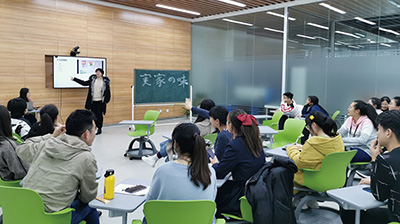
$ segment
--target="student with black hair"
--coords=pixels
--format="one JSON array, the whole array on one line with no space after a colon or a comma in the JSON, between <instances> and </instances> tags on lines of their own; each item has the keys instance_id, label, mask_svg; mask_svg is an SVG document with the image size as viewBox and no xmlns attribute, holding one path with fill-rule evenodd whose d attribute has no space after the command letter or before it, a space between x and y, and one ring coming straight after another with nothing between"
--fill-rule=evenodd
<instances>
[{"instance_id":1,"label":"student with black hair","mask_svg":"<svg viewBox=\"0 0 400 224\"><path fill-rule=\"evenodd\" d=\"M349 117L344 123L338 131L342 137L345 144L350 143L355 144L351 148L351 150L358 150L357 154L353 158L352 162L369 162L371 159L369 147L370 143L376 138L377 126L376 122L377 114L373 106L364 102L360 100L356 100L351 103L348 109L348 115Z\"/></svg>"},{"instance_id":2,"label":"student with black hair","mask_svg":"<svg viewBox=\"0 0 400 224\"><path fill-rule=\"evenodd\" d=\"M215 128L211 125L207 112L211 110L215 105L214 101L210 99L203 99L200 104L198 108L191 105L190 99L186 98L185 104L185 108L192 111L193 114L198 114L198 116L194 123L200 130L201 134L202 137L215 132ZM199 109L202 109L206 111L202 111Z\"/></svg>"},{"instance_id":3,"label":"student with black hair","mask_svg":"<svg viewBox=\"0 0 400 224\"><path fill-rule=\"evenodd\" d=\"M214 201L217 193L216 180L216 175L214 170L208 164L208 160L204 138L200 136L200 131L196 125L189 123L182 123L175 127L172 134L173 148L179 157L176 160L166 163L158 168L154 174L149 192L147 196L147 201L154 200L210 200Z\"/></svg>"},{"instance_id":4,"label":"student with black hair","mask_svg":"<svg viewBox=\"0 0 400 224\"><path fill-rule=\"evenodd\" d=\"M103 120L103 114L106 115L106 104L110 102L111 97L110 86L110 79L104 75L104 70L100 68L95 69L96 74L91 75L87 81L84 81L75 77L71 77L71 79L81 85L85 86L89 86L88 91L87 100L86 98L85 108L92 111L96 116L96 121L97 131L96 135L102 134Z\"/></svg>"},{"instance_id":5,"label":"student with black hair","mask_svg":"<svg viewBox=\"0 0 400 224\"><path fill-rule=\"evenodd\" d=\"M384 96L380 99L381 101L381 110L382 112L390 110L389 109L389 105L391 101L391 100L388 96Z\"/></svg>"},{"instance_id":6,"label":"student with black hair","mask_svg":"<svg viewBox=\"0 0 400 224\"><path fill-rule=\"evenodd\" d=\"M84 219L87 224L99 224L99 215L96 209L90 208L87 203L96 198L98 184L96 181L97 163L91 151L91 147L96 135L95 116L92 111L84 110L76 110L70 114L66 122L66 126L57 126L52 134L30 138L17 147L16 151L20 158L27 162L31 162L30 168L23 184L23 188L28 188L34 190L39 193L44 203L45 211L51 213L60 211L68 207L76 209L72 213L72 224L77 224Z\"/></svg>"},{"instance_id":7,"label":"student with black hair","mask_svg":"<svg viewBox=\"0 0 400 224\"><path fill-rule=\"evenodd\" d=\"M400 111L400 96L396 96L394 97L393 97L389 105L389 110L396 110Z\"/></svg>"},{"instance_id":8,"label":"student with black hair","mask_svg":"<svg viewBox=\"0 0 400 224\"><path fill-rule=\"evenodd\" d=\"M53 133L55 127L61 125L57 123L59 112L56 106L52 104L48 104L43 107L40 111L40 116L41 118L40 122L38 122L32 125L31 129L28 134L28 138L32 137L41 136L46 134Z\"/></svg>"},{"instance_id":9,"label":"student with black hair","mask_svg":"<svg viewBox=\"0 0 400 224\"><path fill-rule=\"evenodd\" d=\"M17 146L17 144L13 138L12 135L11 118L9 112L5 106L0 105L0 178L5 181L18 180L22 179L26 175L28 168L29 170L29 165L18 157L15 150Z\"/></svg>"},{"instance_id":10,"label":"student with black hair","mask_svg":"<svg viewBox=\"0 0 400 224\"><path fill-rule=\"evenodd\" d=\"M306 117L305 121L306 123L306 127L313 136L307 140L304 145L294 144L286 148L289 158L295 162L297 166L299 171L295 175L294 180L296 184L304 185L303 174L302 168L316 169L316 170L321 168L322 161L326 155L335 152L340 152L344 151L344 146L342 138L337 132L337 126L335 122L320 111L314 111Z\"/></svg>"},{"instance_id":11,"label":"student with black hair","mask_svg":"<svg viewBox=\"0 0 400 224\"><path fill-rule=\"evenodd\" d=\"M279 110L283 112L283 116L281 118L279 122L279 130L282 130L284 126L284 122L289 118L293 118L297 117L300 113L301 112L301 108L298 106L293 98L294 97L293 93L289 92L285 92L284 94L283 92L283 101L281 102Z\"/></svg>"},{"instance_id":12,"label":"student with black hair","mask_svg":"<svg viewBox=\"0 0 400 224\"><path fill-rule=\"evenodd\" d=\"M23 139L26 139L31 128L31 125L29 121L23 117L27 110L27 105L25 101L23 99L19 98L14 98L9 101L7 105L7 109L11 112L11 117L12 131L17 134Z\"/></svg>"},{"instance_id":13,"label":"student with black hair","mask_svg":"<svg viewBox=\"0 0 400 224\"><path fill-rule=\"evenodd\" d=\"M33 103L31 98L29 97L31 96L30 92L28 88L21 88L19 98L23 99L26 103ZM28 112L24 114L24 118L29 121L30 124L33 124L37 122L37 120L34 114Z\"/></svg>"},{"instance_id":14,"label":"student with black hair","mask_svg":"<svg viewBox=\"0 0 400 224\"><path fill-rule=\"evenodd\" d=\"M400 222L400 195L399 197L400 188L400 112L396 110L392 110L383 113L378 116L377 121L378 126L377 139L371 142L370 146L372 169L372 174L370 178L362 179L360 184L366 184L370 185L373 196L380 201L388 200L388 208L377 208L364 211L361 211L361 223L366 224L386 224L390 222ZM344 224L354 223L355 217L355 212L353 211L341 209L341 217ZM386 148L387 152L383 154L382 147Z\"/></svg>"},{"instance_id":15,"label":"student with black hair","mask_svg":"<svg viewBox=\"0 0 400 224\"><path fill-rule=\"evenodd\" d=\"M319 98L316 96L308 96L308 97L300 115L299 116L306 118L307 116L315 111L317 111L321 112L326 116L328 117L329 116L327 111L320 105L319 104Z\"/></svg>"},{"instance_id":16,"label":"student with black hair","mask_svg":"<svg viewBox=\"0 0 400 224\"><path fill-rule=\"evenodd\" d=\"M257 122L254 117L241 110L234 110L228 113L227 124L228 130L233 136L233 140L229 142L220 161L219 161L217 157L211 158L211 162L216 173L218 179L222 179L231 171L233 180L229 180L222 186L218 190L216 199L217 209L217 213L225 212L231 214L240 214L240 203L239 198L244 195L245 182L258 171L265 164L265 155L263 150L262 143Z\"/></svg>"},{"instance_id":17,"label":"student with black hair","mask_svg":"<svg viewBox=\"0 0 400 224\"><path fill-rule=\"evenodd\" d=\"M380 99L376 97L372 97L368 100L368 104L372 105L375 109L378 115L381 113L382 113L381 106L381 99Z\"/></svg>"}]
</instances>

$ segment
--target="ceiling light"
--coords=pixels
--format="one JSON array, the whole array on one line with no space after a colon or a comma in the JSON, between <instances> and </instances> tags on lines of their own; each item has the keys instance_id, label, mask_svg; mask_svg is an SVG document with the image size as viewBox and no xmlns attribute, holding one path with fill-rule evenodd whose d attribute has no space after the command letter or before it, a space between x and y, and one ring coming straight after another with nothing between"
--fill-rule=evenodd
<instances>
[{"instance_id":1,"label":"ceiling light","mask_svg":"<svg viewBox=\"0 0 400 224\"><path fill-rule=\"evenodd\" d=\"M341 41L337 41L337 43L345 45L349 45L349 43L346 43Z\"/></svg>"},{"instance_id":2,"label":"ceiling light","mask_svg":"<svg viewBox=\"0 0 400 224\"><path fill-rule=\"evenodd\" d=\"M400 33L397 32L392 30L380 27L378 29L386 32L391 33L398 36L400 35Z\"/></svg>"},{"instance_id":3,"label":"ceiling light","mask_svg":"<svg viewBox=\"0 0 400 224\"><path fill-rule=\"evenodd\" d=\"M283 18L284 18L284 15L277 13L269 11L265 13L276 16ZM293 21L297 20L296 19L291 17L288 17L288 20Z\"/></svg>"},{"instance_id":4,"label":"ceiling light","mask_svg":"<svg viewBox=\"0 0 400 224\"><path fill-rule=\"evenodd\" d=\"M361 37L365 37L365 35L359 33L355 33L355 35L357 35Z\"/></svg>"},{"instance_id":5,"label":"ceiling light","mask_svg":"<svg viewBox=\"0 0 400 224\"><path fill-rule=\"evenodd\" d=\"M359 39L360 37L356 35L349 33L341 31L335 31L335 33L336 33L349 36Z\"/></svg>"},{"instance_id":6,"label":"ceiling light","mask_svg":"<svg viewBox=\"0 0 400 224\"><path fill-rule=\"evenodd\" d=\"M320 39L325 41L329 41L328 40L327 38L324 38L320 36L314 36L314 38Z\"/></svg>"},{"instance_id":7,"label":"ceiling light","mask_svg":"<svg viewBox=\"0 0 400 224\"><path fill-rule=\"evenodd\" d=\"M391 45L383 43L380 43L380 45L388 47L391 47Z\"/></svg>"},{"instance_id":8,"label":"ceiling light","mask_svg":"<svg viewBox=\"0 0 400 224\"><path fill-rule=\"evenodd\" d=\"M228 22L235 23L248 26L253 26L253 24L242 22L234 20L227 19L223 19L223 20Z\"/></svg>"},{"instance_id":9,"label":"ceiling light","mask_svg":"<svg viewBox=\"0 0 400 224\"><path fill-rule=\"evenodd\" d=\"M264 27L264 29L270 31L274 32L283 33L283 31L270 28Z\"/></svg>"},{"instance_id":10,"label":"ceiling light","mask_svg":"<svg viewBox=\"0 0 400 224\"><path fill-rule=\"evenodd\" d=\"M329 9L333 11L337 12L341 14L345 14L346 12L344 11L329 5L330 4L322 3L318 4Z\"/></svg>"},{"instance_id":11,"label":"ceiling light","mask_svg":"<svg viewBox=\"0 0 400 224\"><path fill-rule=\"evenodd\" d=\"M350 48L359 49L359 47L350 45L348 47Z\"/></svg>"},{"instance_id":12,"label":"ceiling light","mask_svg":"<svg viewBox=\"0 0 400 224\"><path fill-rule=\"evenodd\" d=\"M337 43L334 44L337 45L341 45L343 44Z\"/></svg>"},{"instance_id":13,"label":"ceiling light","mask_svg":"<svg viewBox=\"0 0 400 224\"><path fill-rule=\"evenodd\" d=\"M324 26L313 23L307 23L307 25L313 26L319 28L328 30L330 28L325 26Z\"/></svg>"},{"instance_id":14,"label":"ceiling light","mask_svg":"<svg viewBox=\"0 0 400 224\"><path fill-rule=\"evenodd\" d=\"M387 0L388 2L398 8L400 8L400 4L399 4L393 0Z\"/></svg>"},{"instance_id":15,"label":"ceiling light","mask_svg":"<svg viewBox=\"0 0 400 224\"><path fill-rule=\"evenodd\" d=\"M370 41L370 43L376 43L376 41Z\"/></svg>"},{"instance_id":16,"label":"ceiling light","mask_svg":"<svg viewBox=\"0 0 400 224\"><path fill-rule=\"evenodd\" d=\"M319 49L320 45L310 44L303 44L303 46L310 47L318 47Z\"/></svg>"},{"instance_id":17,"label":"ceiling light","mask_svg":"<svg viewBox=\"0 0 400 224\"><path fill-rule=\"evenodd\" d=\"M241 7L246 7L246 5L245 4L230 0L216 0L218 1L230 4Z\"/></svg>"},{"instance_id":18,"label":"ceiling light","mask_svg":"<svg viewBox=\"0 0 400 224\"><path fill-rule=\"evenodd\" d=\"M376 23L365 19L358 17L353 18L355 19L368 24L371 25L376 25Z\"/></svg>"},{"instance_id":19,"label":"ceiling light","mask_svg":"<svg viewBox=\"0 0 400 224\"><path fill-rule=\"evenodd\" d=\"M294 43L298 43L300 42L293 40L289 39L286 41Z\"/></svg>"},{"instance_id":20,"label":"ceiling light","mask_svg":"<svg viewBox=\"0 0 400 224\"><path fill-rule=\"evenodd\" d=\"M164 8L167 9L181 12L195 15L200 15L200 13L196 12L183 9L172 7L160 4L156 4L156 7Z\"/></svg>"},{"instance_id":21,"label":"ceiling light","mask_svg":"<svg viewBox=\"0 0 400 224\"><path fill-rule=\"evenodd\" d=\"M316 40L314 39L316 38L309 36L299 34L296 34L296 36L308 39Z\"/></svg>"},{"instance_id":22,"label":"ceiling light","mask_svg":"<svg viewBox=\"0 0 400 224\"><path fill-rule=\"evenodd\" d=\"M364 46L358 45L357 46L357 47L362 48L364 48Z\"/></svg>"}]
</instances>

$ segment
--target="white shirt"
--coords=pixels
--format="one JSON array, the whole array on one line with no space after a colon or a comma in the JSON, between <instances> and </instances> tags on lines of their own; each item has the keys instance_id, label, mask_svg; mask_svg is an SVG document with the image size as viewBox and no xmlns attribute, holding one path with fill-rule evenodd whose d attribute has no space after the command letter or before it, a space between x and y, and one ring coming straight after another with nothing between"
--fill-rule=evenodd
<instances>
[{"instance_id":1,"label":"white shirt","mask_svg":"<svg viewBox=\"0 0 400 224\"><path fill-rule=\"evenodd\" d=\"M96 101L102 101L102 93L103 83L103 79L96 78L94 85L93 95L93 99L91 100Z\"/></svg>"}]
</instances>

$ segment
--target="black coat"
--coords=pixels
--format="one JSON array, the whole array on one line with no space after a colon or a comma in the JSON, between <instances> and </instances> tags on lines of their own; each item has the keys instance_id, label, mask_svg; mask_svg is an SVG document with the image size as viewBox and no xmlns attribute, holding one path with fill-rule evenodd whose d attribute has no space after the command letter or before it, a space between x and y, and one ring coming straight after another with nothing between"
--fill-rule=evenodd
<instances>
[{"instance_id":1,"label":"black coat","mask_svg":"<svg viewBox=\"0 0 400 224\"><path fill-rule=\"evenodd\" d=\"M86 98L85 108L91 111L93 100L92 101L93 95L93 88L95 81L98 77L95 75L91 75L87 81L84 81L80 79L76 78L72 80L84 86L89 86L88 91L87 100ZM102 92L103 90L102 97L102 113L106 115L106 104L110 101L111 97L110 88L110 79L107 77L103 77L103 87Z\"/></svg>"},{"instance_id":2,"label":"black coat","mask_svg":"<svg viewBox=\"0 0 400 224\"><path fill-rule=\"evenodd\" d=\"M268 162L254 175L246 182L245 196L252 208L253 218L254 224L263 224L267 223L276 224L291 224L296 223L293 206L292 205L293 185L294 175L297 171L297 167L293 161L287 158L276 158L273 163Z\"/></svg>"}]
</instances>

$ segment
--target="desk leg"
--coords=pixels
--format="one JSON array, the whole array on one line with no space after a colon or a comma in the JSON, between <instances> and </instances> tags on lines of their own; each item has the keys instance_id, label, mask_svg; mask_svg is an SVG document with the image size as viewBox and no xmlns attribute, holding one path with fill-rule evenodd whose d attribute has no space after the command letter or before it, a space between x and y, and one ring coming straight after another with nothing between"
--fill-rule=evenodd
<instances>
[{"instance_id":1,"label":"desk leg","mask_svg":"<svg viewBox=\"0 0 400 224\"><path fill-rule=\"evenodd\" d=\"M270 149L272 149L273 145L273 135L271 135L269 136L270 142Z\"/></svg>"},{"instance_id":2,"label":"desk leg","mask_svg":"<svg viewBox=\"0 0 400 224\"><path fill-rule=\"evenodd\" d=\"M356 211L355 220L355 224L360 224L360 209L357 209Z\"/></svg>"},{"instance_id":3,"label":"desk leg","mask_svg":"<svg viewBox=\"0 0 400 224\"><path fill-rule=\"evenodd\" d=\"M122 217L122 224L127 224L127 213L125 213Z\"/></svg>"}]
</instances>

